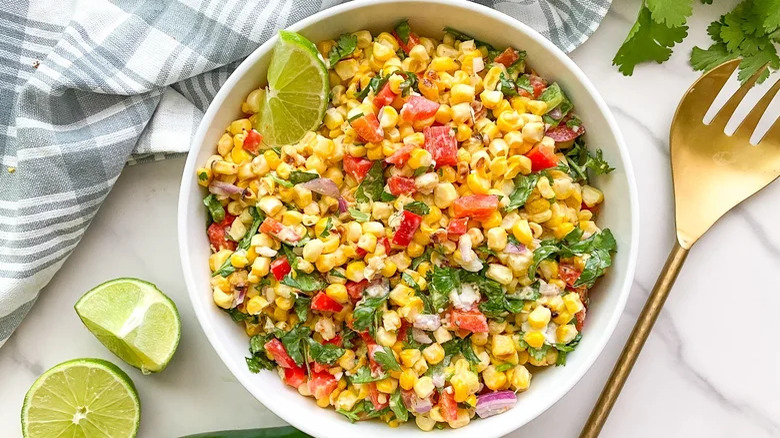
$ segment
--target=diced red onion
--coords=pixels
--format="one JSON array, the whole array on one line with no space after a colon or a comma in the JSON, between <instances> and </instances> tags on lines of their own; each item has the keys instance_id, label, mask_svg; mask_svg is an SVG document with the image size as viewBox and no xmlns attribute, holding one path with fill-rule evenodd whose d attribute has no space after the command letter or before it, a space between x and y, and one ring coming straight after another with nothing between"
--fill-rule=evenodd
<instances>
[{"instance_id":1,"label":"diced red onion","mask_svg":"<svg viewBox=\"0 0 780 438\"><path fill-rule=\"evenodd\" d=\"M548 297L560 295L561 289L557 286L553 284L546 283L543 281L541 281L539 288L540 295Z\"/></svg>"},{"instance_id":2,"label":"diced red onion","mask_svg":"<svg viewBox=\"0 0 780 438\"><path fill-rule=\"evenodd\" d=\"M210 193L221 196L229 196L235 194L239 194L243 193L243 189L240 188L233 184L232 184L217 180L214 180L209 184L208 189Z\"/></svg>"},{"instance_id":3,"label":"diced red onion","mask_svg":"<svg viewBox=\"0 0 780 438\"><path fill-rule=\"evenodd\" d=\"M550 117L555 120L560 120L563 116L562 112L560 108L561 107L556 107L548 113L546 114Z\"/></svg>"},{"instance_id":4,"label":"diced red onion","mask_svg":"<svg viewBox=\"0 0 780 438\"><path fill-rule=\"evenodd\" d=\"M417 414L423 414L429 412L432 408L432 403L430 398L420 399L413 390L405 391L407 390L402 390L401 393L403 402L406 408Z\"/></svg>"},{"instance_id":5,"label":"diced red onion","mask_svg":"<svg viewBox=\"0 0 780 438\"><path fill-rule=\"evenodd\" d=\"M518 244L508 243L504 249L503 252L507 254L521 254L527 251L527 248L522 244Z\"/></svg>"},{"instance_id":6,"label":"diced red onion","mask_svg":"<svg viewBox=\"0 0 780 438\"><path fill-rule=\"evenodd\" d=\"M475 57L474 59L473 57L473 73L477 73L481 71L485 68L485 66L483 58L479 57Z\"/></svg>"},{"instance_id":7,"label":"diced red onion","mask_svg":"<svg viewBox=\"0 0 780 438\"><path fill-rule=\"evenodd\" d=\"M434 386L438 388L442 388L444 386L445 382L445 376L442 370L440 370L432 374L432 379Z\"/></svg>"},{"instance_id":8,"label":"diced red onion","mask_svg":"<svg viewBox=\"0 0 780 438\"><path fill-rule=\"evenodd\" d=\"M517 401L517 398L514 392L509 390L499 391L483 394L477 397L476 413L481 418L485 418L505 412L514 407Z\"/></svg>"},{"instance_id":9,"label":"diced red onion","mask_svg":"<svg viewBox=\"0 0 780 438\"><path fill-rule=\"evenodd\" d=\"M417 328L413 328L412 331L413 339L418 342L422 344L430 344L433 342L431 338L423 331Z\"/></svg>"},{"instance_id":10,"label":"diced red onion","mask_svg":"<svg viewBox=\"0 0 780 438\"><path fill-rule=\"evenodd\" d=\"M244 302L245 297L247 292L247 288L245 287L241 287L243 288L237 288L237 290L232 303L231 308L235 308L237 307Z\"/></svg>"},{"instance_id":11,"label":"diced red onion","mask_svg":"<svg viewBox=\"0 0 780 438\"><path fill-rule=\"evenodd\" d=\"M415 319L413 324L415 328L428 331L432 331L438 329L441 325L440 319L439 315L418 315Z\"/></svg>"},{"instance_id":12,"label":"diced red onion","mask_svg":"<svg viewBox=\"0 0 780 438\"><path fill-rule=\"evenodd\" d=\"M317 178L302 184L302 188L303 187L316 193L323 195L329 196L335 198L340 198L340 193L338 187L335 182L328 178Z\"/></svg>"},{"instance_id":13,"label":"diced red onion","mask_svg":"<svg viewBox=\"0 0 780 438\"><path fill-rule=\"evenodd\" d=\"M348 205L345 199L341 197L339 197L338 200L339 212L342 213L346 213L348 210Z\"/></svg>"}]
</instances>

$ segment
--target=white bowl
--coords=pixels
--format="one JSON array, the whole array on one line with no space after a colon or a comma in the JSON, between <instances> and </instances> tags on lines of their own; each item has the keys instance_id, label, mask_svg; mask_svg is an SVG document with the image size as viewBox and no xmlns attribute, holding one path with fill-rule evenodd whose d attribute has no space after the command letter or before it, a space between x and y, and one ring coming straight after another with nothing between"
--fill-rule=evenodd
<instances>
[{"instance_id":1,"label":"white bowl","mask_svg":"<svg viewBox=\"0 0 780 438\"><path fill-rule=\"evenodd\" d=\"M530 389L519 396L517 406L507 413L476 421L461 429L436 432L452 437L498 437L518 428L535 418L566 394L591 366L612 334L625 305L634 273L638 238L638 209L635 182L627 151L617 125L607 106L583 72L562 52L533 29L495 10L471 2L446 0L381 0L351 2L325 10L291 26L290 30L299 32L313 41L335 38L341 33L367 29L375 33L390 30L401 20L408 18L413 29L420 35L440 36L444 26L450 26L500 47L511 46L527 51L529 63L544 77L558 82L567 93L588 130L588 145L602 149L606 158L617 170L596 180L594 184L603 190L606 200L599 218L599 226L612 229L619 245L613 266L594 288L582 340L576 351L570 354L566 367L553 367L534 374ZM210 274L207 262L210 251L205 231L206 213L201 201L206 192L196 184L195 169L213 153L218 139L232 120L241 117L240 105L249 92L264 83L265 74L276 36L258 48L238 67L218 93L208 109L193 140L185 168L180 192L178 218L180 254L186 283L196 315L214 349L243 386L275 414L304 432L317 437L360 437L423 436L412 423L395 430L381 422L371 421L352 424L332 409L323 409L282 382L275 372L249 373L244 359L248 352L248 338L243 329L213 303L209 283Z\"/></svg>"}]
</instances>

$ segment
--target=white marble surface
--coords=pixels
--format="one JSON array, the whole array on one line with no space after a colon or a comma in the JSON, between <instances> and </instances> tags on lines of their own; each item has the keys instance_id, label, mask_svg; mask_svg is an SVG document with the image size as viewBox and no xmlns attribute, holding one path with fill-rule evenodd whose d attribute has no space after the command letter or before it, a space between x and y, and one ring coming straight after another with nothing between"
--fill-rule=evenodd
<instances>
[{"instance_id":1,"label":"white marble surface","mask_svg":"<svg viewBox=\"0 0 780 438\"><path fill-rule=\"evenodd\" d=\"M694 248L657 324L601 436L606 437L757 437L780 437L780 359L775 329L780 301L780 229L777 225L780 184L775 183L724 218ZM42 294L31 313L0 352L0 437L20 436L19 412L25 392L39 374L59 362L76 357L101 357L117 362L84 328L71 308L80 295L98 283L119 276L138 276L156 283L177 302L183 318L183 340L169 368L161 375L145 376L121 363L134 380L142 397L143 409L140 437L172 437L201 431L277 425L282 423L238 384L207 343L187 299L178 260L175 217L178 187L184 160L180 158L126 169L73 255ZM625 135L638 179L642 227L638 268L629 303L611 342L584 379L550 410L510 436L576 437L592 406L673 243L673 206L668 160L668 127L678 100L697 75L687 66L687 55L693 44L707 44L706 25L737 2L722 0L711 6L696 5L690 36L666 65L641 65L630 79L622 76L610 65L612 56L627 33L638 6L638 0L618 0L596 34L572 55L608 101Z\"/></svg>"}]
</instances>

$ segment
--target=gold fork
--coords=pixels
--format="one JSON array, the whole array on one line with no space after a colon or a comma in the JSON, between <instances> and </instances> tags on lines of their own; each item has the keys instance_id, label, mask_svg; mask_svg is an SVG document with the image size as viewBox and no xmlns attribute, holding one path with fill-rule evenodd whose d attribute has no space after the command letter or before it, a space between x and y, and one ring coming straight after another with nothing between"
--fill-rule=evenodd
<instances>
[{"instance_id":1,"label":"gold fork","mask_svg":"<svg viewBox=\"0 0 780 438\"><path fill-rule=\"evenodd\" d=\"M677 240L612 372L579 438L597 438L650 332L692 245L723 215L744 200L765 187L780 176L780 120L776 121L758 144L754 146L750 144L750 139L765 111L780 88L779 79L758 102L732 136L723 133L727 123L742 100L756 81L760 72L739 88L718 113L709 125L703 124L703 118L717 95L739 64L740 60L732 60L717 67L696 81L681 100L671 126L670 141L671 161L675 200Z\"/></svg>"}]
</instances>

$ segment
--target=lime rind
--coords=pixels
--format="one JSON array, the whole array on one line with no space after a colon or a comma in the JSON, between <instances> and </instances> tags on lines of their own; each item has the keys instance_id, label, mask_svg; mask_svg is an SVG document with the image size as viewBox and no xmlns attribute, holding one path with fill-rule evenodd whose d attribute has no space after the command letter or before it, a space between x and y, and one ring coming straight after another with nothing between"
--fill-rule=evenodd
<instances>
[{"instance_id":1,"label":"lime rind","mask_svg":"<svg viewBox=\"0 0 780 438\"><path fill-rule=\"evenodd\" d=\"M57 436L107 436L119 438L131 438L136 436L140 420L140 402L135 386L129 376L117 366L103 359L86 358L67 361L53 367L41 375L33 384L25 396L21 414L22 433L25 438L47 438Z\"/></svg>"},{"instance_id":2,"label":"lime rind","mask_svg":"<svg viewBox=\"0 0 780 438\"><path fill-rule=\"evenodd\" d=\"M136 278L118 278L101 284L84 294L74 306L77 313L89 331L95 335L102 344L118 357L146 374L163 371L172 358L180 341L181 331L181 320L175 304L153 284Z\"/></svg>"}]
</instances>

